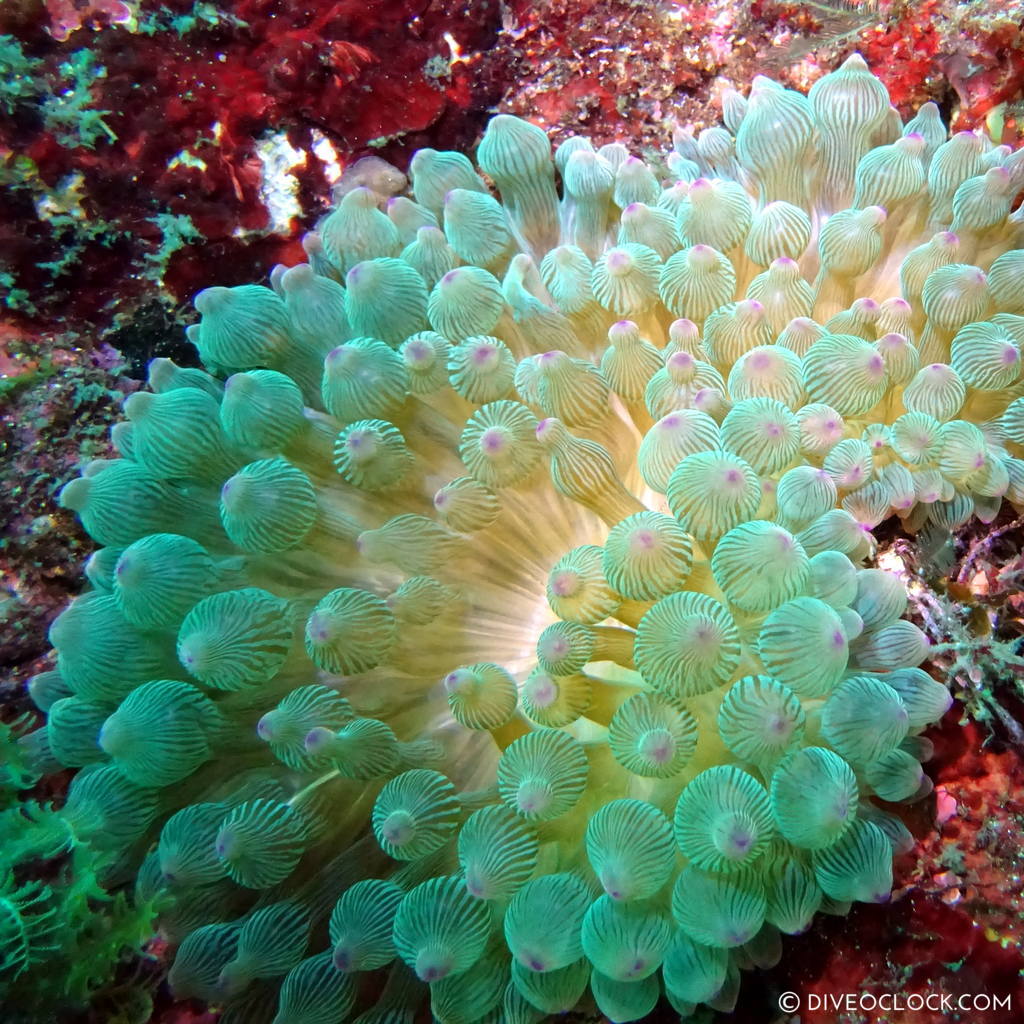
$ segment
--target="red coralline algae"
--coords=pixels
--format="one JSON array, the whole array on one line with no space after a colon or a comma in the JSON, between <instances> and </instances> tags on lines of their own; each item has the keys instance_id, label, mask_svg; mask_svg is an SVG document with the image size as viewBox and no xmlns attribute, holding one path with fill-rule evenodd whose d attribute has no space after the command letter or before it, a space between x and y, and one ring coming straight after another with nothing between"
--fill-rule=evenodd
<instances>
[{"instance_id":1,"label":"red coralline algae","mask_svg":"<svg viewBox=\"0 0 1024 1024\"><path fill-rule=\"evenodd\" d=\"M558 137L584 131L599 143L626 138L634 144L663 146L668 121L679 113L679 105L692 101L723 67L753 53L753 46L742 37L750 23L748 10L728 0L691 3L687 0L648 4L631 3L627 0L543 0L537 4L516 0L508 5L504 21L500 59L508 62L507 89L501 109L537 120Z\"/></svg>"},{"instance_id":2,"label":"red coralline algae","mask_svg":"<svg viewBox=\"0 0 1024 1024\"><path fill-rule=\"evenodd\" d=\"M958 95L961 115L965 124L984 116L1003 104L1019 106L1024 88L1024 44L1020 22L1005 21L989 31L978 35L965 35L972 43L964 52L955 52L941 61L942 68ZM1007 117L1001 140L1013 143L1024 136L1024 121L1019 109Z\"/></svg>"},{"instance_id":3,"label":"red coralline algae","mask_svg":"<svg viewBox=\"0 0 1024 1024\"><path fill-rule=\"evenodd\" d=\"M489 102L487 88L473 66L473 55L489 44L497 27L497 9L480 5L467 14L456 0L370 4L357 0L311 5L288 0L241 0L228 10L196 9L189 0L160 4L145 0L127 25L116 3L81 5L60 0L35 19L23 17L24 3L0 11L0 32L14 32L27 57L37 60L40 94L69 89L68 68L87 48L96 71L79 91L82 110L100 112L108 134L75 146L56 132L39 104L23 104L0 121L0 170L9 188L0 205L0 238L26 323L106 324L136 296L162 288L177 301L195 291L193 244L202 240L205 261L217 261L230 284L251 278L283 258L298 256L295 239L323 209L339 165L367 151L403 162L411 150L427 144L466 146L474 139Z\"/></svg>"},{"instance_id":4,"label":"red coralline algae","mask_svg":"<svg viewBox=\"0 0 1024 1024\"><path fill-rule=\"evenodd\" d=\"M1006 4L993 2L968 5L949 5L940 0L925 0L895 8L890 19L865 31L860 40L861 51L888 88L896 106L904 113L930 99L941 99L943 91L952 88L956 107L952 124L954 130L970 128L984 122L992 110L1021 98L1024 79L1024 42L1019 11L1016 18ZM1017 134L1015 122L1004 127L1005 140L1013 142Z\"/></svg>"},{"instance_id":5,"label":"red coralline algae","mask_svg":"<svg viewBox=\"0 0 1024 1024\"><path fill-rule=\"evenodd\" d=\"M755 74L768 74L804 90L851 52L859 49L889 89L895 104L906 118L926 100L937 100L952 117L955 130L980 125L993 108L1021 97L1024 52L1020 23L1000 0L963 5L944 0L790 3L761 0L738 4L724 0L666 0L646 5L625 0L537 0L513 0L508 5L499 49L512 68L502 109L539 120L560 135L583 130L601 142L622 136L651 145L663 141L665 124L675 119L701 129L719 120L718 99L725 84L743 89Z\"/></svg>"},{"instance_id":6,"label":"red coralline algae","mask_svg":"<svg viewBox=\"0 0 1024 1024\"><path fill-rule=\"evenodd\" d=\"M864 55L885 83L896 106L902 111L910 109L932 98L937 90L945 86L935 60L942 48L942 37L937 16L941 10L940 0L923 0L897 20L874 26L864 33Z\"/></svg>"},{"instance_id":7,"label":"red coralline algae","mask_svg":"<svg viewBox=\"0 0 1024 1024\"><path fill-rule=\"evenodd\" d=\"M1024 768L1019 750L993 741L977 723L962 724L953 718L936 737L935 777L946 799L956 801L956 811L940 823L941 829L924 834L917 863L904 885L939 897L945 905L959 908L988 941L1013 951L1024 966L1021 949L1024 903L1020 882L1024 871Z\"/></svg>"}]
</instances>

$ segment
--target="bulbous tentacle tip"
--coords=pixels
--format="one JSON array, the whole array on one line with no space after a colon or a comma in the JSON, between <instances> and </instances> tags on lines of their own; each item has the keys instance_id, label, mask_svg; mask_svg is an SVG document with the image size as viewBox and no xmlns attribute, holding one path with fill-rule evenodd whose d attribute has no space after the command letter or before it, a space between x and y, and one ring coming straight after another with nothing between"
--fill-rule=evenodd
<instances>
[{"instance_id":1,"label":"bulbous tentacle tip","mask_svg":"<svg viewBox=\"0 0 1024 1024\"><path fill-rule=\"evenodd\" d=\"M304 738L304 745L306 752L312 755L318 755L322 754L328 750L334 738L334 734L331 730L321 727L316 727L308 732Z\"/></svg>"},{"instance_id":2,"label":"bulbous tentacle tip","mask_svg":"<svg viewBox=\"0 0 1024 1024\"><path fill-rule=\"evenodd\" d=\"M300 263L284 270L279 280L281 290L286 294L299 293L313 283L316 275L312 266L307 263ZM305 236L311 240L318 236Z\"/></svg>"},{"instance_id":3,"label":"bulbous tentacle tip","mask_svg":"<svg viewBox=\"0 0 1024 1024\"><path fill-rule=\"evenodd\" d=\"M231 292L229 288L220 286L214 286L203 289L193 297L193 307L201 314L211 314L220 309L231 301Z\"/></svg>"},{"instance_id":4,"label":"bulbous tentacle tip","mask_svg":"<svg viewBox=\"0 0 1024 1024\"><path fill-rule=\"evenodd\" d=\"M130 420L141 419L153 406L156 396L150 392L139 391L127 397L122 404L122 408L126 417Z\"/></svg>"},{"instance_id":5,"label":"bulbous tentacle tip","mask_svg":"<svg viewBox=\"0 0 1024 1024\"><path fill-rule=\"evenodd\" d=\"M301 239L301 245L308 258L312 260L323 258L324 253L323 240L319 233L311 231L304 234Z\"/></svg>"},{"instance_id":6,"label":"bulbous tentacle tip","mask_svg":"<svg viewBox=\"0 0 1024 1024\"><path fill-rule=\"evenodd\" d=\"M346 208L376 209L380 204L379 196L369 186L359 185L343 195L340 206Z\"/></svg>"},{"instance_id":7,"label":"bulbous tentacle tip","mask_svg":"<svg viewBox=\"0 0 1024 1024\"><path fill-rule=\"evenodd\" d=\"M90 490L90 478L83 476L70 481L62 487L59 493L59 500L61 507L75 511L81 511L86 507Z\"/></svg>"}]
</instances>

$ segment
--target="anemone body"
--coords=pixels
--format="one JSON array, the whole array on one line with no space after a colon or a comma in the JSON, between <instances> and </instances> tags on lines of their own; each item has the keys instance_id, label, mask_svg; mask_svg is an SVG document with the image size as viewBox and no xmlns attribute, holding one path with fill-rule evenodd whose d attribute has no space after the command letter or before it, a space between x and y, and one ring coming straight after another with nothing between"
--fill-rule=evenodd
<instances>
[{"instance_id":1,"label":"anemone body","mask_svg":"<svg viewBox=\"0 0 1024 1024\"><path fill-rule=\"evenodd\" d=\"M122 458L90 464L60 495L100 545L87 570L92 586L51 627L57 668L32 684L54 758L78 771L65 810L79 840L100 845L120 874L142 860L181 942L170 980L178 993L217 1001L233 1019L338 1021L374 989L367 1021L413 1021L428 1001L438 1020L538 1021L591 997L611 1020L639 1019L664 995L675 1009L727 1005L742 968L765 959L776 933L805 930L819 906L885 898L900 834L872 801L921 796L927 743L917 736L947 710L950 695L920 668L929 644L905 615L902 580L871 567L875 527L896 514L907 529L940 533L1024 499L1020 213L1011 214L1021 161L975 135L950 138L929 107L902 136L882 85L856 55L803 96L763 77L726 103L727 127L678 136L664 165L576 137L554 153L541 128L504 114L491 121L473 164L465 155L422 150L412 159L412 192L383 207L369 188L351 190L320 226L309 264L274 273L274 287L208 288L195 299L202 321L191 333L211 375L158 363L114 436ZM349 977L381 970L380 986Z\"/></svg>"}]
</instances>

